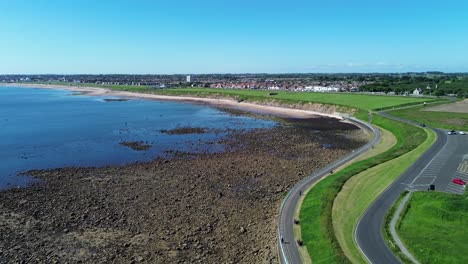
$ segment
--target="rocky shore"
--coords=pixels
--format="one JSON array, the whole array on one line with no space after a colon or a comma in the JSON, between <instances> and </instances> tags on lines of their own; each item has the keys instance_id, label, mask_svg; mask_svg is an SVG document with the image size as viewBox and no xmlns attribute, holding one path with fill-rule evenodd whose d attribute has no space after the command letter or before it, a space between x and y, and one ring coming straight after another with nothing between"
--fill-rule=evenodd
<instances>
[{"instance_id":1,"label":"rocky shore","mask_svg":"<svg viewBox=\"0 0 468 264\"><path fill-rule=\"evenodd\" d=\"M0 191L0 263L277 263L277 255L275 243L277 213L282 198L295 183L311 172L364 144L367 139L366 134L353 125L330 118L316 118L309 120L302 119L285 122L271 129L258 129L240 132L229 130L227 136L214 144L224 144L227 150L223 153L205 154L175 153L171 159L157 159L151 162L134 164L118 167L86 168L65 168L41 171L32 171L27 173L43 181L28 188Z\"/></svg>"}]
</instances>

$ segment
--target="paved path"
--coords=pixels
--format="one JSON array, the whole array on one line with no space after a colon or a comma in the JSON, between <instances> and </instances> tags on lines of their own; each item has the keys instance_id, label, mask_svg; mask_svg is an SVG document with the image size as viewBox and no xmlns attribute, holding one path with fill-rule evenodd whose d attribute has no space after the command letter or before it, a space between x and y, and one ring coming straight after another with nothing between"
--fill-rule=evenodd
<instances>
[{"instance_id":1,"label":"paved path","mask_svg":"<svg viewBox=\"0 0 468 264\"><path fill-rule=\"evenodd\" d=\"M285 264L294 263L302 263L297 244L294 237L293 226L294 225L293 220L294 212L301 194L313 184L332 171L353 159L375 145L380 141L380 131L366 123L356 119L348 119L363 128L367 129L372 132L373 138L365 145L333 163L308 176L296 184L289 192L283 201L280 210L278 224L278 230L277 241L280 259L280 262Z\"/></svg>"},{"instance_id":2,"label":"paved path","mask_svg":"<svg viewBox=\"0 0 468 264\"><path fill-rule=\"evenodd\" d=\"M404 197L400 203L395 213L394 214L390 223L390 232L392 237L396 244L399 248L402 253L406 255L406 257L412 261L414 263L419 264L419 263L413 255L409 252L400 239L396 231L396 225L401 214L411 195L411 192L408 192Z\"/></svg>"}]
</instances>

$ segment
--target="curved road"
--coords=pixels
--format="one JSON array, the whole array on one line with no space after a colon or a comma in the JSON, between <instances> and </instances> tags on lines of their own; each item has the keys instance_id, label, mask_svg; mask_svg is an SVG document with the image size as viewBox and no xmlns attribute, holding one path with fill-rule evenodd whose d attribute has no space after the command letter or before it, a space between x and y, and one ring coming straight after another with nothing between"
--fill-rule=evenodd
<instances>
[{"instance_id":1,"label":"curved road","mask_svg":"<svg viewBox=\"0 0 468 264\"><path fill-rule=\"evenodd\" d=\"M332 171L346 163L375 145L380 141L380 131L374 128L369 124L353 118L348 119L360 127L367 129L372 132L373 138L367 144L331 164L308 176L296 184L289 192L285 198L280 208L278 224L278 228L277 241L280 259L280 262L285 264L292 263L302 263L294 236L293 229L294 221L293 217L295 208L303 191Z\"/></svg>"},{"instance_id":2,"label":"curved road","mask_svg":"<svg viewBox=\"0 0 468 264\"><path fill-rule=\"evenodd\" d=\"M447 141L447 136L444 131L437 129L433 129L437 134L437 138L435 143L419 157L417 161L411 166L396 180L374 201L361 217L356 227L354 235L355 241L361 251L369 263L401 263L400 259L396 257L388 247L384 240L382 231L384 223L384 219L387 212L397 199L401 193L411 184L444 146ZM379 112L379 115L392 119L415 125L418 125L414 122L396 117L384 112Z\"/></svg>"}]
</instances>

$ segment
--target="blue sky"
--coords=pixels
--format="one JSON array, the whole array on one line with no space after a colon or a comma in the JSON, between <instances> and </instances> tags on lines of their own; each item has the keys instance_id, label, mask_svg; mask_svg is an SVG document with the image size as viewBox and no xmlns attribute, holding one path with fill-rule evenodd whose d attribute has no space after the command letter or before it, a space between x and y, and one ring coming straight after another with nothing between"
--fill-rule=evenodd
<instances>
[{"instance_id":1,"label":"blue sky","mask_svg":"<svg viewBox=\"0 0 468 264\"><path fill-rule=\"evenodd\" d=\"M138 0L129 1L33 0L0 0L0 74L19 73L133 73L137 74L206 73L223 73L266 72L271 73L294 72L398 72L436 70L451 72L468 72L468 1L373 0L284 1L264 0L209 1L203 0L194 1Z\"/></svg>"}]
</instances>

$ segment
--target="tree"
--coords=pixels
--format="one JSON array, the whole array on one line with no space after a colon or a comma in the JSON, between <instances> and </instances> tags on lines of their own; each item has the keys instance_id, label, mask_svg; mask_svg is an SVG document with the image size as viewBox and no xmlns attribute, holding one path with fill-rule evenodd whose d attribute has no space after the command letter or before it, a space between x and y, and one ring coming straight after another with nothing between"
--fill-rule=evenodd
<instances>
[{"instance_id":1,"label":"tree","mask_svg":"<svg viewBox=\"0 0 468 264\"><path fill-rule=\"evenodd\" d=\"M437 96L441 96L445 95L445 92L443 90L439 89L435 91L434 95Z\"/></svg>"}]
</instances>

